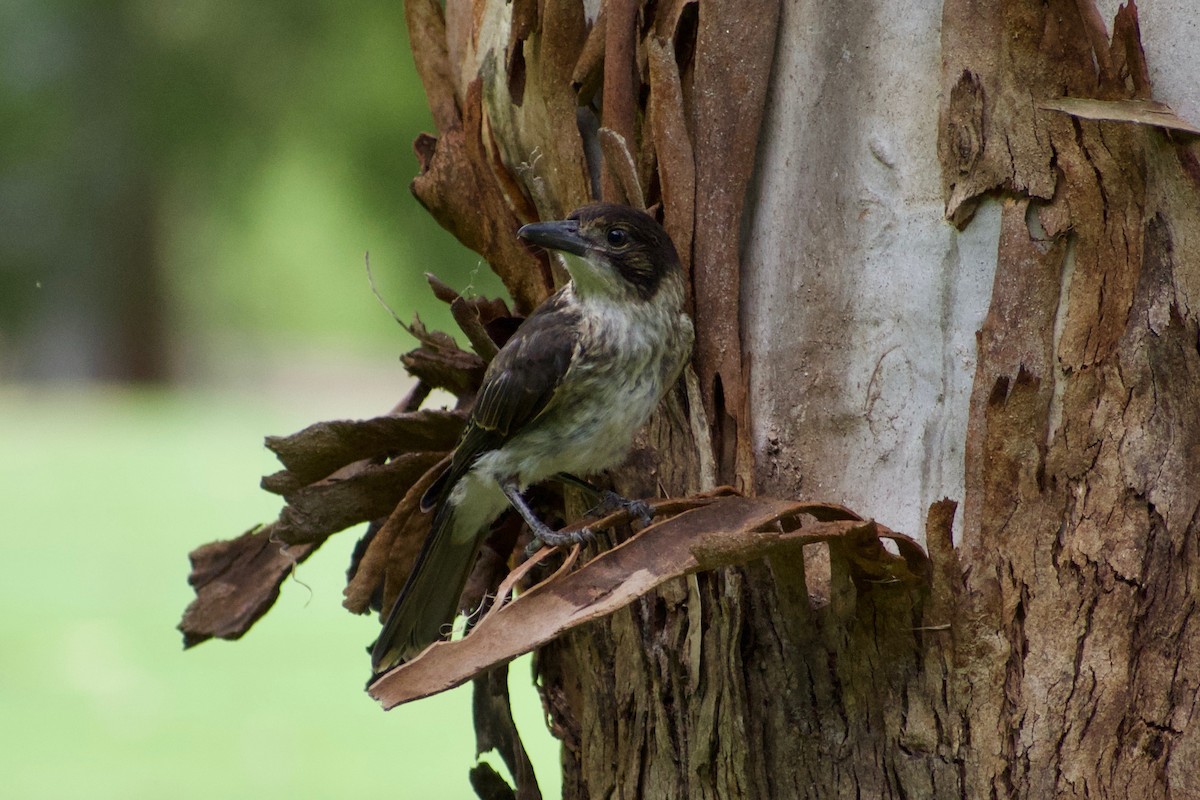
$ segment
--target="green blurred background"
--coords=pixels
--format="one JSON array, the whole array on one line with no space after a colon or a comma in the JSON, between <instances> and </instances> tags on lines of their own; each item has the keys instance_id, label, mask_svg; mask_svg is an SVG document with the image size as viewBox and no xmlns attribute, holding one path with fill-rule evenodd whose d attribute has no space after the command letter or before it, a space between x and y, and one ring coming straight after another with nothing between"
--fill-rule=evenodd
<instances>
[{"instance_id":1,"label":"green blurred background","mask_svg":"<svg viewBox=\"0 0 1200 800\"><path fill-rule=\"evenodd\" d=\"M418 168L409 143L432 124L411 62L399 2L155 0L8 0L0 5L0 668L0 769L6 798L346 797L369 792L398 797L472 797L465 775L474 758L467 689L384 713L362 692L376 622L341 610L341 586L356 530L337 535L286 584L278 605L240 643L210 642L184 654L174 625L189 599L187 551L207 540L232 537L278 513L278 500L256 488L258 477L276 468L260 440L322 419L372 416L391 407L407 386L397 356L413 344L371 294L363 263L367 251L379 290L397 312L449 330L449 316L428 292L422 274L431 270L458 288L495 296L502 289L483 263L435 225L406 188ZM557 795L557 746L545 731L526 660L513 665L510 678L520 725L547 796Z\"/></svg>"}]
</instances>

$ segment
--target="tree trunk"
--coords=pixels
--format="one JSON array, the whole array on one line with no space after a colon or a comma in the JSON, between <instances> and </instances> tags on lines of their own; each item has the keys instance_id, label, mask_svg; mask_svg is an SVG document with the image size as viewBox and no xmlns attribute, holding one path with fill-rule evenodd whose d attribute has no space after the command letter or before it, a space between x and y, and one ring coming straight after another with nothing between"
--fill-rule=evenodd
<instances>
[{"instance_id":1,"label":"tree trunk","mask_svg":"<svg viewBox=\"0 0 1200 800\"><path fill-rule=\"evenodd\" d=\"M1149 100L1166 96L1184 116L1200 114L1194 87L1170 77L1174 64L1147 67L1135 8L1101 14L1089 0L948 0L940 11L900 0L853 5L717 0L603 4L545 0L481 0L473 6L408 0L411 37L442 138L418 142L425 169L413 189L441 223L491 259L523 309L538 301L546 277L501 234L522 221L557 217L598 190L659 208L691 271L698 339L690 392L678 391L616 482L624 492L679 494L731 482L745 491L842 503L926 540L934 569L928 593L854 584L844 554L820 548L682 580L540 650L536 662L543 697L563 746L564 797L688 798L871 797L1200 797L1200 725L1190 724L1200 685L1200 522L1200 171L1193 129ZM1184 1L1155 4L1153 29L1164 42L1200 14ZM951 542L955 506L941 497L961 499L960 543Z\"/></svg>"}]
</instances>

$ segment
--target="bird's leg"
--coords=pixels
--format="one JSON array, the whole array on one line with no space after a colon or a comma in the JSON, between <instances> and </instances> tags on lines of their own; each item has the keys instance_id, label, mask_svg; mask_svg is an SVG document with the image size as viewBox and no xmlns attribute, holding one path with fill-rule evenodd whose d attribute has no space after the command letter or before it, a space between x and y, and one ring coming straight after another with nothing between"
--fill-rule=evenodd
<instances>
[{"instance_id":1,"label":"bird's leg","mask_svg":"<svg viewBox=\"0 0 1200 800\"><path fill-rule=\"evenodd\" d=\"M643 500L630 499L610 490L601 488L584 479L569 473L558 473L557 478L563 483L573 485L591 494L597 504L586 512L586 516L601 517L619 509L626 511L631 517L640 520L644 526L649 525L653 518L653 509Z\"/></svg>"},{"instance_id":2,"label":"bird's leg","mask_svg":"<svg viewBox=\"0 0 1200 800\"><path fill-rule=\"evenodd\" d=\"M526 551L529 555L543 543L553 547L557 547L584 542L592 538L594 534L589 528L585 527L576 531L566 532L555 531L551 529L535 515L523 498L515 482L500 483L502 491L533 532L533 540Z\"/></svg>"},{"instance_id":3,"label":"bird's leg","mask_svg":"<svg viewBox=\"0 0 1200 800\"><path fill-rule=\"evenodd\" d=\"M574 486L592 495L593 499L599 499L604 491L599 487L586 479L577 476L571 473L563 472L555 474L554 479L564 484Z\"/></svg>"}]
</instances>

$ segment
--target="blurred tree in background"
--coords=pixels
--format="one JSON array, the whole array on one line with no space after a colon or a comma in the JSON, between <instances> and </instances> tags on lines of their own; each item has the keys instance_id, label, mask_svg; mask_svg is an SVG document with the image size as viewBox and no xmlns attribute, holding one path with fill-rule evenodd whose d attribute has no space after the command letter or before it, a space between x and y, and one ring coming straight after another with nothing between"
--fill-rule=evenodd
<instances>
[{"instance_id":1,"label":"blurred tree in background","mask_svg":"<svg viewBox=\"0 0 1200 800\"><path fill-rule=\"evenodd\" d=\"M363 253L369 250L381 290L403 317L419 303L441 324L420 274L431 269L462 288L477 278L496 290L489 271L422 212L406 187L418 168L409 143L432 125L411 61L402 17L392 3L335 4L313 0L280 0L236 5L212 1L100 0L93 2L13 0L0 6L0 308L0 379L149 381L220 374L229 359L315 343L340 352L399 352L398 329L371 297L363 270Z\"/></svg>"}]
</instances>

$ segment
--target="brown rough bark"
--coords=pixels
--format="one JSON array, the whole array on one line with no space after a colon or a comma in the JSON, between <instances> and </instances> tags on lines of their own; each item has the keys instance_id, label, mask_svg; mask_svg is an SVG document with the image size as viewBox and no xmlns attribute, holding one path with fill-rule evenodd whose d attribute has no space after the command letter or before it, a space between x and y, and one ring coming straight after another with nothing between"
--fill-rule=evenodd
<instances>
[{"instance_id":1,"label":"brown rough bark","mask_svg":"<svg viewBox=\"0 0 1200 800\"><path fill-rule=\"evenodd\" d=\"M961 702L972 731L965 778L971 794L1028 797L1187 797L1199 794L1200 729L1190 725L1200 681L1195 610L1200 459L1200 375L1194 290L1200 271L1196 251L1177 246L1200 233L1194 148L1151 126L1088 120L1037 108L1036 100L1065 94L1114 101L1141 96L1148 86L1133 4L1118 13L1113 43L1095 51L1095 17L1079 14L1076 2L1003 4L947 3L944 36L947 87L982 86L984 124L963 121L952 101L943 121L944 142L966 126L979 132L980 155L970 164L945 157L951 218L988 190L1012 191L1005 205L992 306L981 334L967 455L967 489L962 551L970 610L978 616Z\"/></svg>"}]
</instances>

